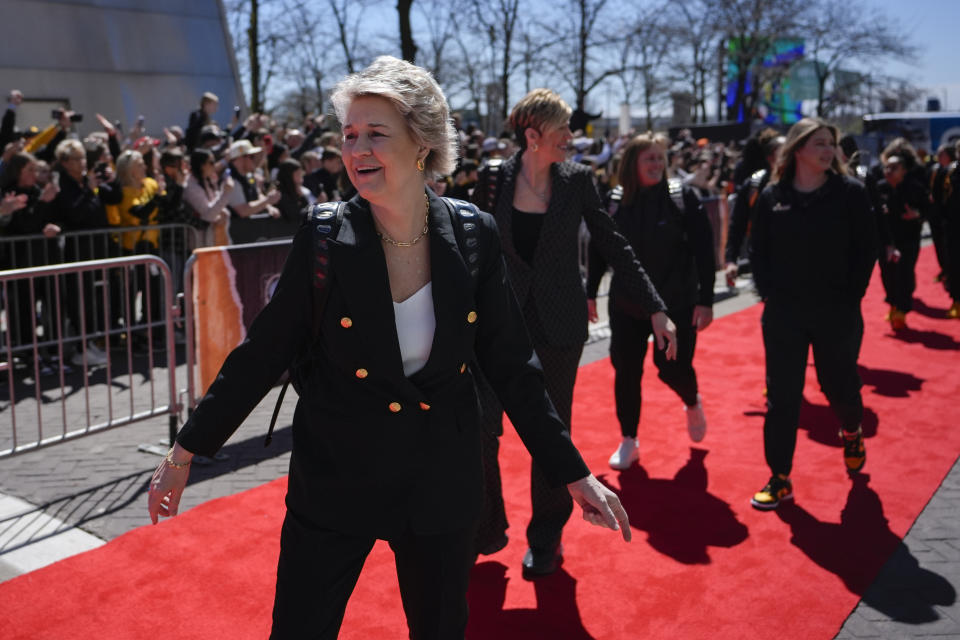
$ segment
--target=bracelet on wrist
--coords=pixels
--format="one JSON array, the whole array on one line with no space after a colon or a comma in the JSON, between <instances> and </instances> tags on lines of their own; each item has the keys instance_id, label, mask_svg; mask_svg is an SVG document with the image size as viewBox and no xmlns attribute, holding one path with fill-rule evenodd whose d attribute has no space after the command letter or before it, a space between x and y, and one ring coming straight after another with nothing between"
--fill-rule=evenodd
<instances>
[{"instance_id":1,"label":"bracelet on wrist","mask_svg":"<svg viewBox=\"0 0 960 640\"><path fill-rule=\"evenodd\" d=\"M173 469L177 470L181 470L190 466L191 461L181 463L177 463L172 460L173 449L171 448L166 455L165 459L167 466Z\"/></svg>"}]
</instances>

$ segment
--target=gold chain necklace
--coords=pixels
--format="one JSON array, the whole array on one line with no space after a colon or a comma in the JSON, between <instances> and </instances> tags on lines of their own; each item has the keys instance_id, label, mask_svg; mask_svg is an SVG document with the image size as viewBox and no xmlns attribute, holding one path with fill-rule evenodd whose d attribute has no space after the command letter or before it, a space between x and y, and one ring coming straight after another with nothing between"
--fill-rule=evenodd
<instances>
[{"instance_id":1,"label":"gold chain necklace","mask_svg":"<svg viewBox=\"0 0 960 640\"><path fill-rule=\"evenodd\" d=\"M426 212L425 210L424 225L423 229L419 235L411 241L407 242L399 242L394 240L387 235L377 230L377 235L382 241L397 247L409 247L413 246L428 233L429 229L428 221L429 215L429 197L424 193Z\"/></svg>"},{"instance_id":2,"label":"gold chain necklace","mask_svg":"<svg viewBox=\"0 0 960 640\"><path fill-rule=\"evenodd\" d=\"M522 169L521 169L519 173L524 182L526 183L530 190L539 200L543 201L547 201L546 192L549 185L545 185L542 191L537 191L533 186L531 182L527 177Z\"/></svg>"}]
</instances>

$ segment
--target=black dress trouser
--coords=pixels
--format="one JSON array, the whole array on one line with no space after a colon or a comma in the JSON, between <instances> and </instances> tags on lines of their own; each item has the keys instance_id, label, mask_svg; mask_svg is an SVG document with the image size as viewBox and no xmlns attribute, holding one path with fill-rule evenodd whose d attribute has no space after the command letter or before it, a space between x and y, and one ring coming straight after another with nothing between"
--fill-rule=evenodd
<instances>
[{"instance_id":1,"label":"black dress trouser","mask_svg":"<svg viewBox=\"0 0 960 640\"><path fill-rule=\"evenodd\" d=\"M317 527L288 511L282 527L271 640L336 639L342 623L347 602L355 586L366 558L376 541L373 537L355 536ZM474 558L473 551L475 528L471 526L448 534L434 535L417 535L409 531L389 542L394 555L402 602L412 640L463 640L467 621L467 589Z\"/></svg>"},{"instance_id":2,"label":"black dress trouser","mask_svg":"<svg viewBox=\"0 0 960 640\"><path fill-rule=\"evenodd\" d=\"M503 410L487 381L480 381L479 395L482 408L482 447L485 476L485 504L478 531L477 545L478 549L502 537L508 525L503 501L498 456L499 448L498 435L502 433ZM545 388L561 420L570 429L574 386L583 346L555 346L550 344L545 336L534 305L529 303L524 306L524 314L531 341L543 368ZM551 487L534 461L531 468L531 492L532 514L526 531L528 544L534 551L549 552L560 543L563 528L573 511L572 498L565 486Z\"/></svg>"},{"instance_id":3,"label":"black dress trouser","mask_svg":"<svg viewBox=\"0 0 960 640\"><path fill-rule=\"evenodd\" d=\"M766 460L772 474L787 474L791 473L807 366L808 353L812 346L818 381L842 427L853 432L862 422L863 406L860 390L862 385L857 364L863 333L863 322L859 304L815 304L805 303L785 304L767 301L761 320L765 351L767 392L767 411L764 423L764 444Z\"/></svg>"},{"instance_id":4,"label":"black dress trouser","mask_svg":"<svg viewBox=\"0 0 960 640\"><path fill-rule=\"evenodd\" d=\"M626 314L610 305L609 321L611 331L610 348L611 362L615 369L615 380L614 387L617 417L624 437L636 438L641 414L641 381L650 337L653 333L652 324L649 318L637 318ZM692 325L694 306L677 311L669 310L668 315L676 326L677 346L677 356L675 360L667 360L664 350L654 348L653 360L658 369L660 379L677 393L687 407L697 405L698 384L693 362L697 336L696 330Z\"/></svg>"}]
</instances>

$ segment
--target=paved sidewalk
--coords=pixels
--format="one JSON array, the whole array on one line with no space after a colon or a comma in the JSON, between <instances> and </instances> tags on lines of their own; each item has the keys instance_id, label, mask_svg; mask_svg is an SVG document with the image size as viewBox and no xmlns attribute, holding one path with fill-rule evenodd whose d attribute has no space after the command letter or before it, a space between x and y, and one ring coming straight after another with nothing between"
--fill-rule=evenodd
<instances>
[{"instance_id":1,"label":"paved sidewalk","mask_svg":"<svg viewBox=\"0 0 960 640\"><path fill-rule=\"evenodd\" d=\"M156 443L167 436L167 418L155 418L0 461L0 581L112 539L149 522L146 510L146 488L159 457L138 450L140 444ZM955 599L960 580L960 462L956 464L842 629L837 638L960 638L960 608ZM223 459L192 466L190 484L181 504L181 511L211 499L253 488L288 473L294 398L286 398L271 447L264 449L263 440L278 391L274 388L223 448ZM609 333L604 316L593 328L582 359L582 365L608 356ZM721 300L714 308L718 318L756 303L746 281L740 281L741 295ZM181 375L178 386L185 386Z\"/></svg>"}]
</instances>

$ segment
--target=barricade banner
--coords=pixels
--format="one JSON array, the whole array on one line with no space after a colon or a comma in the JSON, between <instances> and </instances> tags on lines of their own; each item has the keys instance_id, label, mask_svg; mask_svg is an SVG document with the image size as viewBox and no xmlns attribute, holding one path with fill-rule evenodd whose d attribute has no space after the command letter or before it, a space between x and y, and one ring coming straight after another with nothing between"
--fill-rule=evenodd
<instances>
[{"instance_id":1,"label":"barricade banner","mask_svg":"<svg viewBox=\"0 0 960 640\"><path fill-rule=\"evenodd\" d=\"M291 241L284 242L216 247L197 250L192 271L194 306L195 355L199 368L199 389L204 392L212 382L230 351L242 342L253 320L271 297L290 249Z\"/></svg>"}]
</instances>

